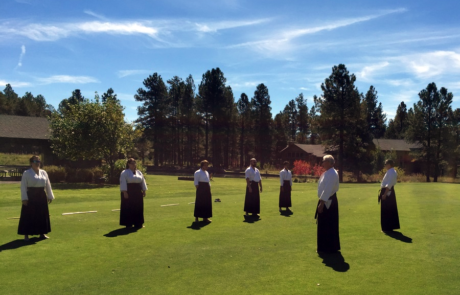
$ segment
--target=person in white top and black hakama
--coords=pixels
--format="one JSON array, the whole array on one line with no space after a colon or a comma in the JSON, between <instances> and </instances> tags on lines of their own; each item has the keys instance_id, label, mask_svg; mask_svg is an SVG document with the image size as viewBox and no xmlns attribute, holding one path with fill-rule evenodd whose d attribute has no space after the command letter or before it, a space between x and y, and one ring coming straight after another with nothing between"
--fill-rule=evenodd
<instances>
[{"instance_id":1,"label":"person in white top and black hakama","mask_svg":"<svg viewBox=\"0 0 460 295\"><path fill-rule=\"evenodd\" d=\"M127 162L126 169L121 173L120 178L121 201L120 216L120 224L129 228L133 226L136 228L143 228L144 218L144 205L143 200L147 187L145 179L142 173L136 169L136 161L131 157Z\"/></svg>"},{"instance_id":2,"label":"person in white top and black hakama","mask_svg":"<svg viewBox=\"0 0 460 295\"><path fill-rule=\"evenodd\" d=\"M205 160L201 162L201 168L195 172L194 177L194 184L196 188L196 192L195 207L194 212L195 222L198 222L198 218L203 218L203 221L210 223L212 221L208 218L212 217L212 198L210 182L209 174L207 171L209 162Z\"/></svg>"},{"instance_id":3,"label":"person in white top and black hakama","mask_svg":"<svg viewBox=\"0 0 460 295\"><path fill-rule=\"evenodd\" d=\"M262 186L262 182L259 170L256 167L257 162L255 158L250 159L250 167L246 168L245 174L246 182L247 182L245 199L244 210L247 216L251 213L252 215L256 215L260 214L260 198L259 187L261 192L263 191Z\"/></svg>"},{"instance_id":4,"label":"person in white top and black hakama","mask_svg":"<svg viewBox=\"0 0 460 295\"><path fill-rule=\"evenodd\" d=\"M280 171L280 186L279 205L280 212L284 206L288 211L290 206L292 206L291 201L292 179L292 174L290 170L289 172L289 163L290 162L286 161L282 164L284 164L284 169Z\"/></svg>"},{"instance_id":5,"label":"person in white top and black hakama","mask_svg":"<svg viewBox=\"0 0 460 295\"><path fill-rule=\"evenodd\" d=\"M40 235L40 239L47 239L46 233L51 232L48 204L50 204L54 198L54 196L48 176L46 171L40 169L40 159L37 155L30 158L31 168L25 171L22 176L21 185L21 192L22 206L20 219L18 229L18 235L25 235L25 240L29 241L29 235Z\"/></svg>"},{"instance_id":6,"label":"person in white top and black hakama","mask_svg":"<svg viewBox=\"0 0 460 295\"><path fill-rule=\"evenodd\" d=\"M381 228L382 232L389 232L400 228L398 212L395 192L394 187L397 182L397 171L393 168L394 164L392 160L385 160L385 167L387 171L383 179L381 184L381 188L378 201L381 203Z\"/></svg>"},{"instance_id":7,"label":"person in white top and black hakama","mask_svg":"<svg viewBox=\"0 0 460 295\"><path fill-rule=\"evenodd\" d=\"M317 220L317 253L333 253L340 250L339 227L339 221L338 202L336 193L339 189L339 178L337 172L334 168L335 159L329 155L324 156L322 165L326 170L321 176L318 182L318 196L319 200L317 205L315 217Z\"/></svg>"}]
</instances>

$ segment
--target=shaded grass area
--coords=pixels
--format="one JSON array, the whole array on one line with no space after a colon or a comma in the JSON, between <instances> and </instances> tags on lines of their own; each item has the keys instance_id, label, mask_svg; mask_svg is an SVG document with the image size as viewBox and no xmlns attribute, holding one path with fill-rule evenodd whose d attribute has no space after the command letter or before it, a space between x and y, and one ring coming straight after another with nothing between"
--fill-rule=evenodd
<instances>
[{"instance_id":1,"label":"shaded grass area","mask_svg":"<svg viewBox=\"0 0 460 295\"><path fill-rule=\"evenodd\" d=\"M243 216L244 180L217 178L212 182L213 197L222 199L222 203L213 203L213 224L193 224L194 195L193 183L168 176L148 176L149 191L145 200L145 228L140 230L125 230L118 225L119 212L110 211L119 208L119 187L98 187L55 185L54 190L56 199L50 206L52 229L50 240L42 241L36 239L26 245L16 233L18 221L5 218L19 216L20 210L19 184L0 184L0 294L273 294L459 294L460 246L459 220L460 200L456 185L427 183L413 184L398 184L396 190L401 226L400 234L385 235L380 232L380 214L377 198L378 186L370 184L342 184L338 195L340 212L341 254L320 257L316 253L316 225L313 217L317 201L315 184L294 184L292 195L292 213L278 211L279 181L274 179L264 180L264 191L261 195L261 218L247 221ZM63 212L84 211L97 210L96 214L61 216ZM178 202L179 206L163 207L159 206Z\"/></svg>"}]
</instances>

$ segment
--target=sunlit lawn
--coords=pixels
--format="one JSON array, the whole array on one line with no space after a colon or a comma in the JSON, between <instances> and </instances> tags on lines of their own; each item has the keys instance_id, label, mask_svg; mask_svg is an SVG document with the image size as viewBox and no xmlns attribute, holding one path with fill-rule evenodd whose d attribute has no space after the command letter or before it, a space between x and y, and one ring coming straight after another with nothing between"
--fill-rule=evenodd
<instances>
[{"instance_id":1,"label":"sunlit lawn","mask_svg":"<svg viewBox=\"0 0 460 295\"><path fill-rule=\"evenodd\" d=\"M316 227L314 216L316 202L316 184L294 184L292 216L282 216L278 211L279 182L275 179L264 180L264 191L261 195L261 219L252 223L243 221L244 179L215 178L212 184L213 197L222 199L222 203L213 203L213 223L197 229L192 228L194 193L193 182L179 180L170 176L148 176L149 191L145 200L145 229L126 234L118 224L119 213L111 210L119 208L119 187L103 187L84 185L54 185L56 199L50 206L52 229L49 240L26 243L16 234L18 221L8 217L18 217L20 212L20 199L19 184L0 184L0 294L311 294L460 294L460 198L457 184L411 183L398 184L396 188L402 235L393 237L382 235L379 225L380 214L377 198L378 185L342 184L338 196L339 202L342 255L320 258L316 253ZM98 213L62 216L63 212L98 210ZM178 206L160 207L166 204L179 204Z\"/></svg>"}]
</instances>

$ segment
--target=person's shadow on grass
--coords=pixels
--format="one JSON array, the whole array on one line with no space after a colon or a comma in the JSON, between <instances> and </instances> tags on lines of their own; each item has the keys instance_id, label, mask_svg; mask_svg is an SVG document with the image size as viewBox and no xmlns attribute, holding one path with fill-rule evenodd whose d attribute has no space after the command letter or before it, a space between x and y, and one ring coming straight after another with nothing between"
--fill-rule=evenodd
<instances>
[{"instance_id":1,"label":"person's shadow on grass","mask_svg":"<svg viewBox=\"0 0 460 295\"><path fill-rule=\"evenodd\" d=\"M289 209L286 210L280 210L280 215L282 216L289 217L295 213L293 212Z\"/></svg>"},{"instance_id":2,"label":"person's shadow on grass","mask_svg":"<svg viewBox=\"0 0 460 295\"><path fill-rule=\"evenodd\" d=\"M29 241L25 241L24 239L18 239L7 243L2 245L0 245L0 252L7 250L13 250L26 246L28 246L36 244L38 242L42 241L43 239L38 238L34 237L36 238L30 238Z\"/></svg>"},{"instance_id":3,"label":"person's shadow on grass","mask_svg":"<svg viewBox=\"0 0 460 295\"><path fill-rule=\"evenodd\" d=\"M204 227L210 224L209 222L201 221L195 222L194 220L191 225L186 228L194 230L199 230Z\"/></svg>"},{"instance_id":4,"label":"person's shadow on grass","mask_svg":"<svg viewBox=\"0 0 460 295\"><path fill-rule=\"evenodd\" d=\"M106 237L111 238L120 236L125 235L129 235L127 234L133 233L138 231L138 229L134 227L129 228L123 227L125 228L120 228L112 231L104 235Z\"/></svg>"},{"instance_id":5,"label":"person's shadow on grass","mask_svg":"<svg viewBox=\"0 0 460 295\"><path fill-rule=\"evenodd\" d=\"M385 236L386 235L394 239L401 241L405 243L412 243L412 238L406 236L400 232L396 231L388 231L390 232L385 232Z\"/></svg>"},{"instance_id":6,"label":"person's shadow on grass","mask_svg":"<svg viewBox=\"0 0 460 295\"><path fill-rule=\"evenodd\" d=\"M252 214L254 215L244 215L244 221L242 222L250 223L254 223L261 220L260 216L256 214Z\"/></svg>"},{"instance_id":7,"label":"person's shadow on grass","mask_svg":"<svg viewBox=\"0 0 460 295\"><path fill-rule=\"evenodd\" d=\"M326 265L324 266L330 267L334 270L338 272L345 272L349 270L350 266L345 260L340 251L333 253L318 253L318 256L323 259L322 263Z\"/></svg>"}]
</instances>

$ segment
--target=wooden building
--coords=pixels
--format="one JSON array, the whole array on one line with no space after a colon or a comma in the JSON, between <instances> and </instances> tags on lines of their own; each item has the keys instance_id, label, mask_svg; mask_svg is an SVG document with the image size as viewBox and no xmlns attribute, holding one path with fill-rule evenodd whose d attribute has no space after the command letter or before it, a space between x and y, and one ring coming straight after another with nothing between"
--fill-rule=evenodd
<instances>
[{"instance_id":1,"label":"wooden building","mask_svg":"<svg viewBox=\"0 0 460 295\"><path fill-rule=\"evenodd\" d=\"M422 173L421 169L420 164L412 155L412 153L420 149L420 144L416 143L408 143L402 139L374 139L373 141L376 147L380 149L384 153L388 153L394 151L396 155L396 160L395 165L404 169L408 173Z\"/></svg>"},{"instance_id":2,"label":"wooden building","mask_svg":"<svg viewBox=\"0 0 460 295\"><path fill-rule=\"evenodd\" d=\"M293 142L289 142L288 146L279 152L279 162L281 163L288 160L291 164L297 160L301 160L310 163L313 167L316 163L320 165L324 156L328 154L334 154L333 152L327 151L323 145L304 144L300 144Z\"/></svg>"}]
</instances>

